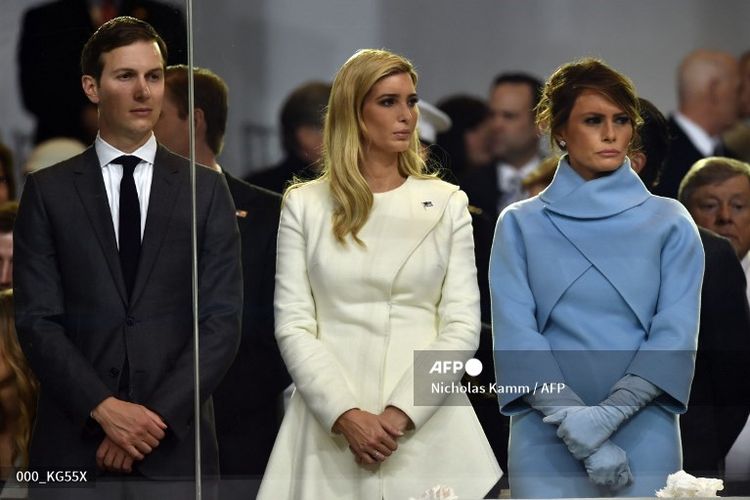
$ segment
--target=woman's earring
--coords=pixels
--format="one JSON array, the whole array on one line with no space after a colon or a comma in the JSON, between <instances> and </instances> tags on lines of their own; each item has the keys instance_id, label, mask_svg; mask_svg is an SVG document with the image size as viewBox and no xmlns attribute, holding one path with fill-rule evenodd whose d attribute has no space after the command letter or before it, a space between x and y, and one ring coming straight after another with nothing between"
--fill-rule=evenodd
<instances>
[{"instance_id":1,"label":"woman's earring","mask_svg":"<svg viewBox=\"0 0 750 500\"><path fill-rule=\"evenodd\" d=\"M560 140L559 143L559 145L561 149L565 149L566 145L567 145L566 141L562 140Z\"/></svg>"}]
</instances>

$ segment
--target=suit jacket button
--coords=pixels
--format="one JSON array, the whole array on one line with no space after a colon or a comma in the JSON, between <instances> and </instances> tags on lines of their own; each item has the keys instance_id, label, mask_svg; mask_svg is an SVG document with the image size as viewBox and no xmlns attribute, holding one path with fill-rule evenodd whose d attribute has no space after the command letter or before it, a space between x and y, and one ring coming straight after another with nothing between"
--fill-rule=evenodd
<instances>
[{"instance_id":1,"label":"suit jacket button","mask_svg":"<svg viewBox=\"0 0 750 500\"><path fill-rule=\"evenodd\" d=\"M119 369L112 367L114 368L111 368L109 373L112 378L116 378L119 374L120 373Z\"/></svg>"},{"instance_id":2,"label":"suit jacket button","mask_svg":"<svg viewBox=\"0 0 750 500\"><path fill-rule=\"evenodd\" d=\"M135 319L131 317L127 317L126 320L126 325L131 327L135 325Z\"/></svg>"}]
</instances>

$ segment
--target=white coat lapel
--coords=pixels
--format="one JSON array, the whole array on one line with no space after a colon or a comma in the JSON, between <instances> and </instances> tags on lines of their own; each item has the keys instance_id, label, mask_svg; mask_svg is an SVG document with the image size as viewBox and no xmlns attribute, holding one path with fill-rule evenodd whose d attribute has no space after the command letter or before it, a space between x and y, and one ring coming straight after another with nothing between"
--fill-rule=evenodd
<instances>
[{"instance_id":1,"label":"white coat lapel","mask_svg":"<svg viewBox=\"0 0 750 500\"><path fill-rule=\"evenodd\" d=\"M459 190L457 186L437 180L423 180L411 178L404 187L407 191L407 195L394 198L393 202L398 204L397 210L405 216L395 219L389 231L389 238L392 243L389 247L390 259L384 259L384 271L389 278L389 283L391 287L400 270L415 250L440 220L447 206L450 195Z\"/></svg>"}]
</instances>

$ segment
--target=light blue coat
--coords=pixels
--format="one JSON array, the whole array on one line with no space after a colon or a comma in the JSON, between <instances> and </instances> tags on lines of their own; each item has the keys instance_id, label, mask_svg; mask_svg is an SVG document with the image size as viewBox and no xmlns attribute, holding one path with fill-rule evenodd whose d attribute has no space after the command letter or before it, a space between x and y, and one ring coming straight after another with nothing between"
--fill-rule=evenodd
<instances>
[{"instance_id":1,"label":"light blue coat","mask_svg":"<svg viewBox=\"0 0 750 500\"><path fill-rule=\"evenodd\" d=\"M542 422L542 414L530 409L521 396L544 383L566 383L590 406L606 398L612 386L627 373L638 375L654 384L665 392L659 399L622 425L610 438L627 452L635 481L617 496L649 496L665 484L667 475L681 468L681 454L676 413L685 412L694 367L704 258L698 232L688 212L676 201L651 195L627 163L609 175L586 182L562 158L552 184L537 197L511 205L500 216L495 233L490 266L495 358L501 412L512 415L508 470L512 497L580 497L608 495L589 481L581 462L573 458L556 434L556 426Z\"/></svg>"}]
</instances>

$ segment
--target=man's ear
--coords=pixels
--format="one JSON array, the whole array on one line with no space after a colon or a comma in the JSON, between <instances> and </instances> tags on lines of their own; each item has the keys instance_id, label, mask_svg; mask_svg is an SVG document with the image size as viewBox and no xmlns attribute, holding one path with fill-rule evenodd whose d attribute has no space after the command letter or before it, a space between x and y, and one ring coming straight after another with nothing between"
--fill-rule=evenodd
<instances>
[{"instance_id":1,"label":"man's ear","mask_svg":"<svg viewBox=\"0 0 750 500\"><path fill-rule=\"evenodd\" d=\"M82 75L82 86L83 90L87 97L92 103L97 104L99 103L98 89L98 85L95 78L90 75Z\"/></svg>"},{"instance_id":2,"label":"man's ear","mask_svg":"<svg viewBox=\"0 0 750 500\"><path fill-rule=\"evenodd\" d=\"M204 111L200 108L195 107L194 112L194 120L195 134L196 138L205 138L207 130L206 131L207 127L205 119L205 115Z\"/></svg>"}]
</instances>

